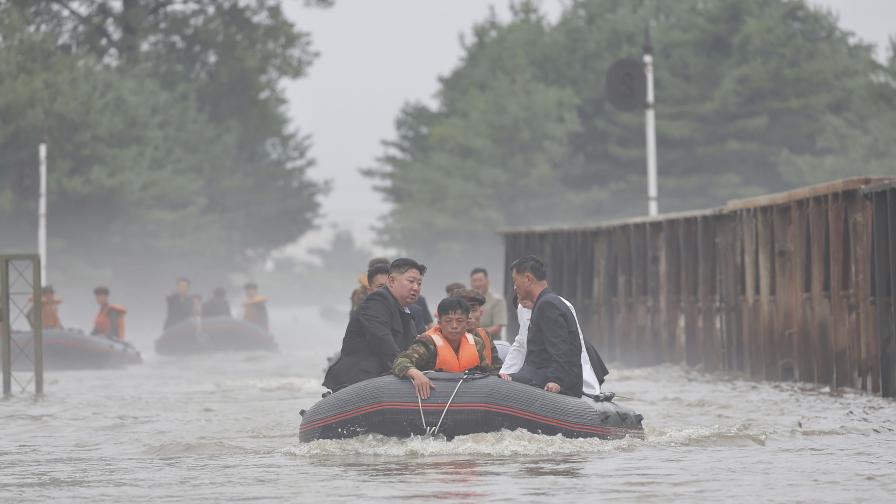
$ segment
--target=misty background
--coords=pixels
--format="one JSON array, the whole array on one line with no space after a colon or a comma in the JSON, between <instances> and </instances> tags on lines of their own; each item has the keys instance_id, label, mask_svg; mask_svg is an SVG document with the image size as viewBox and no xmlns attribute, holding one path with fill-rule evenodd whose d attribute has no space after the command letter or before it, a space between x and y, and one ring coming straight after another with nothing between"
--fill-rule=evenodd
<instances>
[{"instance_id":1,"label":"misty background","mask_svg":"<svg viewBox=\"0 0 896 504\"><path fill-rule=\"evenodd\" d=\"M896 5L885 0L658 2L597 0L528 2L457 0L222 1L68 2L0 0L0 252L27 252L36 250L37 143L49 142L49 279L65 302L60 308L64 324L88 328L95 313L91 292L94 285L109 285L114 301L130 307L129 324L152 337L161 329L164 301L177 276L187 275L204 297L216 286L226 286L236 307L243 281L256 280L275 305L320 304L348 308L348 296L372 254L409 254L432 267L423 288L433 304L449 281L465 281L472 266L488 266L498 291L502 281L502 248L495 229L510 226L589 223L644 213L643 118L638 114L616 112L605 103L603 75L614 59L639 56L647 20L651 20L655 56L661 212L709 207L731 198L772 192L849 176L896 174L896 60L890 40Z\"/></svg>"}]
</instances>

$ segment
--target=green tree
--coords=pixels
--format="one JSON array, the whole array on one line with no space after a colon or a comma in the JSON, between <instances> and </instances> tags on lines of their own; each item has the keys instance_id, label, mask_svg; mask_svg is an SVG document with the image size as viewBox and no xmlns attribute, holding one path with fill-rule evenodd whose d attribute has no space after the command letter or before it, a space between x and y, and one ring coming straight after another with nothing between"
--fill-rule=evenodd
<instances>
[{"instance_id":1,"label":"green tree","mask_svg":"<svg viewBox=\"0 0 896 504\"><path fill-rule=\"evenodd\" d=\"M727 199L786 189L821 176L810 167L850 145L857 156L879 160L880 171L895 172L883 162L896 144L892 121L896 91L891 69L874 62L871 49L837 26L835 16L795 0L644 1L578 0L569 4L556 23L549 23L533 2L519 2L506 23L491 17L476 25L459 66L440 81L437 106L408 105L398 117L396 139L386 143L386 152L366 174L380 181L382 193L394 206L383 226L383 241L400 244L413 254L455 257L464 242L492 243L496 227L548 224L576 224L644 213L643 114L618 112L608 104L604 86L606 69L619 57L639 57L648 22L654 39L661 203L664 212L720 205ZM851 174L842 161L823 176L834 178ZM848 141L843 131L864 139L864 143Z\"/></svg>"},{"instance_id":2,"label":"green tree","mask_svg":"<svg viewBox=\"0 0 896 504\"><path fill-rule=\"evenodd\" d=\"M43 139L50 141L50 222L51 254L71 260L70 268L102 269L125 277L148 273L133 266L142 262L153 272L184 273L194 271L219 274L265 257L269 251L294 240L311 226L319 207L317 197L327 188L308 179L310 140L289 127L280 81L303 76L314 57L308 35L297 30L283 15L278 2L194 1L31 1L0 0L0 147L0 220L4 225L3 244L30 243L36 205L36 145Z\"/></svg>"}]
</instances>

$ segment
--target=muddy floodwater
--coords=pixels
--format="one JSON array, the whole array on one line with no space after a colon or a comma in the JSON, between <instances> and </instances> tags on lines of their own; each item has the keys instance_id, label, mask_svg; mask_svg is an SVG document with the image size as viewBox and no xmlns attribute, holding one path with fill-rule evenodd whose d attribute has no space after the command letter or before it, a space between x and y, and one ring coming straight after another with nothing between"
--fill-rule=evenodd
<instances>
[{"instance_id":1,"label":"muddy floodwater","mask_svg":"<svg viewBox=\"0 0 896 504\"><path fill-rule=\"evenodd\" d=\"M272 312L280 352L173 358L155 356L151 350L152 334L135 334L136 345L145 351L146 363L124 370L47 373L45 397L39 401L21 395L0 403L0 502L215 502L238 501L293 502L706 502L896 502L896 401L850 393L836 394L806 385L758 383L708 376L669 365L636 370L612 367L606 388L628 399L620 400L645 416L646 440L573 440L515 432L466 436L447 442L442 439L400 440L370 436L344 441L298 442L299 412L319 399L324 357L338 347L344 326L324 320L316 308Z\"/></svg>"}]
</instances>

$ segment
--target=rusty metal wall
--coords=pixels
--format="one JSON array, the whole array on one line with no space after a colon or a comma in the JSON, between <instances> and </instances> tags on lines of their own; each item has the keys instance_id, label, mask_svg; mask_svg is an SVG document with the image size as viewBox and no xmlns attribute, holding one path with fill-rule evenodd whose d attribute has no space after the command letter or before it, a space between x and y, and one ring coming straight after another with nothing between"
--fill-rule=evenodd
<instances>
[{"instance_id":1,"label":"rusty metal wall","mask_svg":"<svg viewBox=\"0 0 896 504\"><path fill-rule=\"evenodd\" d=\"M859 389L886 396L896 396L896 258L896 181L860 177L759 198L733 201L718 209L604 223L592 227L569 229L527 229L503 231L507 265L520 256L535 253L546 261L551 288L575 304L586 332L606 359L633 365L681 363L711 371L726 371L764 380L796 380ZM508 274L504 292L512 298L512 285ZM515 313L511 313L510 335L516 332Z\"/></svg>"}]
</instances>

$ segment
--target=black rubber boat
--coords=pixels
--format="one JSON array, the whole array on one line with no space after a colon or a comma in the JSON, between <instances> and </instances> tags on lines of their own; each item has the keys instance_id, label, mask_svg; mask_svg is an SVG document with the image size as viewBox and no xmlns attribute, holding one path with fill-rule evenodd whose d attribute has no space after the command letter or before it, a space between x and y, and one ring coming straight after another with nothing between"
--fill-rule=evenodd
<instances>
[{"instance_id":1,"label":"black rubber boat","mask_svg":"<svg viewBox=\"0 0 896 504\"><path fill-rule=\"evenodd\" d=\"M460 435L521 429L540 434L580 438L618 439L626 436L643 437L642 416L629 409L611 402L597 402L589 398L577 398L549 393L534 387L506 381L492 375L468 375L448 373L428 373L436 388L428 399L419 402L410 381L392 376L382 376L349 386L324 398L303 414L299 438L303 442L325 439L349 438L365 434L378 434L395 437L409 437L413 435L440 434L449 439Z\"/></svg>"},{"instance_id":2,"label":"black rubber boat","mask_svg":"<svg viewBox=\"0 0 896 504\"><path fill-rule=\"evenodd\" d=\"M142 363L141 354L130 343L111 340L103 336L95 336L76 329L44 329L43 334L43 358L45 370L95 369L120 368L129 365ZM33 333L29 331L12 331L11 353L13 360L13 370L33 370Z\"/></svg>"},{"instance_id":3,"label":"black rubber boat","mask_svg":"<svg viewBox=\"0 0 896 504\"><path fill-rule=\"evenodd\" d=\"M244 320L227 317L212 317L199 320L192 319L182 322L166 330L155 343L156 352L160 354L172 355L206 353L225 351L275 350L277 346L273 336L261 328Z\"/></svg>"}]
</instances>

